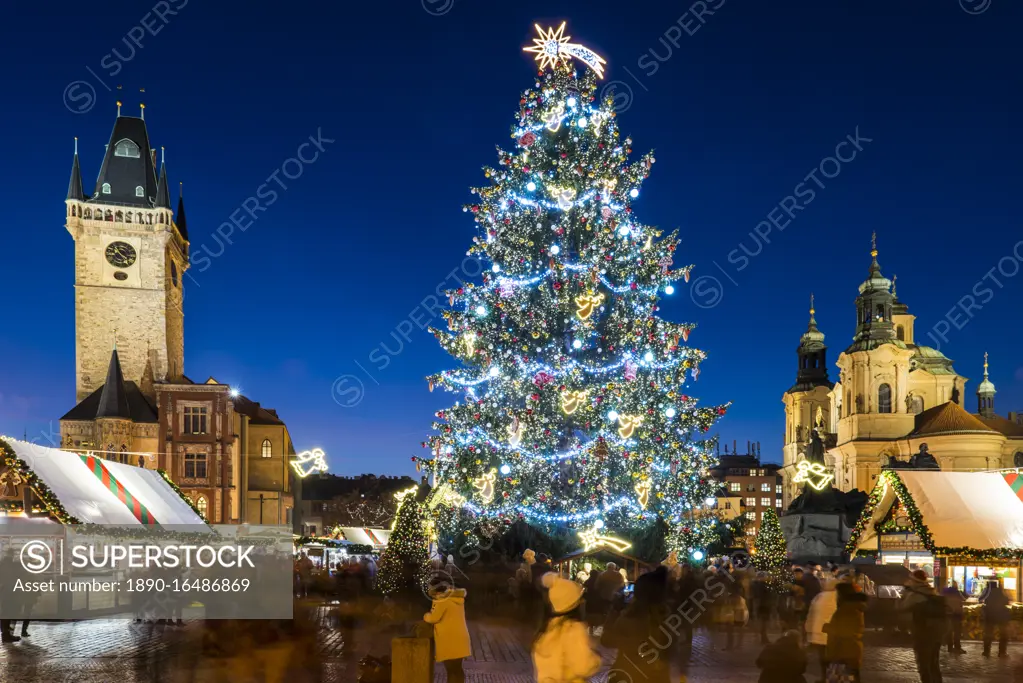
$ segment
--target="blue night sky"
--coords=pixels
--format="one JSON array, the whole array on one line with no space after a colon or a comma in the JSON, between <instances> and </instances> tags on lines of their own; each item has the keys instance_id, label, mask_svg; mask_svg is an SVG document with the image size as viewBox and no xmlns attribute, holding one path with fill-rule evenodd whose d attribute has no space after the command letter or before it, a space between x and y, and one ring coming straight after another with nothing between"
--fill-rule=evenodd
<instances>
[{"instance_id":1,"label":"blue night sky","mask_svg":"<svg viewBox=\"0 0 1023 683\"><path fill-rule=\"evenodd\" d=\"M710 355L690 393L712 403L735 402L716 430L725 441L762 440L764 458L780 459L783 424L782 392L795 380L795 347L805 327L811 289L832 362L852 340L856 287L867 275L871 231L877 230L881 266L917 318L917 342L940 347L970 379L964 398L973 411L984 351L990 352L998 413L1023 409L1023 360L1019 353L1023 246L1020 242L1020 5L1012 0L697 2L559 0L500 2L410 0L360 3L168 0L157 4L108 0L100 3L19 3L4 45L6 107L2 108L5 259L0 274L0 432L42 441L74 402L73 242L62 225L74 135L78 136L86 191L91 192L120 97L132 116L144 100L152 143L166 148L171 185L184 181L194 264L186 280L186 374L199 382L212 375L281 413L299 448L323 446L336 473L407 473L434 416L453 397L428 391L424 376L453 364L419 323L440 322L419 303L455 280L475 229L462 207L515 120L519 92L533 83L532 57L521 52L532 36L534 23L569 21L568 34L605 57L623 109L618 122L640 150L655 148L657 162L635 206L638 219L684 235L676 264L695 263L694 277L663 304L665 317L699 323L689 342ZM277 192L277 200L225 243L215 233L318 130L325 151ZM840 148L845 164L825 160L858 129L860 142ZM779 207L799 202L792 219ZM143 43L132 55L126 34Z\"/></svg>"}]
</instances>

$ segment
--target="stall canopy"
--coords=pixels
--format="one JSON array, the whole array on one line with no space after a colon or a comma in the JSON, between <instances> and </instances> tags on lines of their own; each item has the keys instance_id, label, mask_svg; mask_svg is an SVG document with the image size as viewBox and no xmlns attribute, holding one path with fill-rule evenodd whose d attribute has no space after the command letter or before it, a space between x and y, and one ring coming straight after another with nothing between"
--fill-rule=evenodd
<instances>
[{"instance_id":1,"label":"stall canopy","mask_svg":"<svg viewBox=\"0 0 1023 683\"><path fill-rule=\"evenodd\" d=\"M374 528L341 527L340 529L347 541L356 544L368 545L377 548L382 548L386 546L391 532L387 530Z\"/></svg>"},{"instance_id":2,"label":"stall canopy","mask_svg":"<svg viewBox=\"0 0 1023 683\"><path fill-rule=\"evenodd\" d=\"M883 521L898 500L904 510L912 530L930 551L938 554L953 555L970 551L986 551L1006 555L1023 554L1023 476L1014 472L957 472L891 470L883 472L850 540L849 550L872 551L878 548L878 533L876 526Z\"/></svg>"},{"instance_id":3,"label":"stall canopy","mask_svg":"<svg viewBox=\"0 0 1023 683\"><path fill-rule=\"evenodd\" d=\"M191 505L156 471L113 462L87 454L78 454L3 437L0 441L0 449L22 461L22 472L39 495L39 482L45 485L70 517L84 524L136 525L143 524L178 525L201 525L206 524Z\"/></svg>"}]
</instances>

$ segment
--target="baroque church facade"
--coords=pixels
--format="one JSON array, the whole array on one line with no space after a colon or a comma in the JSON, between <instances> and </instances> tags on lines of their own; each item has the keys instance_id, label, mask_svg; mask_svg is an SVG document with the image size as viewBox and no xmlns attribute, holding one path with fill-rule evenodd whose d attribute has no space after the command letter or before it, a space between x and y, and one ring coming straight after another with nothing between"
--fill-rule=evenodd
<instances>
[{"instance_id":1,"label":"baroque church facade","mask_svg":"<svg viewBox=\"0 0 1023 683\"><path fill-rule=\"evenodd\" d=\"M211 523L291 524L294 482L290 464L295 452L287 427L274 410L266 408L211 378L195 383L184 374L184 275L189 266L189 241L183 196L179 196L176 211L172 211L166 166L151 146L144 117L122 116L119 109L92 194L84 193L77 141L66 202L66 227L75 244L76 405L59 420L62 447L142 467L164 470Z\"/></svg>"},{"instance_id":2,"label":"baroque church facade","mask_svg":"<svg viewBox=\"0 0 1023 683\"><path fill-rule=\"evenodd\" d=\"M953 362L936 349L915 343L914 318L906 304L898 299L894 281L883 276L874 244L868 278L860 285L856 303L856 327L852 342L837 358L838 382L829 378L824 335L817 327L811 298L810 321L797 349L797 381L781 397L785 406L785 431L782 474L785 506L798 496L802 485L794 482L799 462L805 458L815 429L825 447L825 465L834 474L834 485L841 490L872 490L883 468L893 461L905 461L922 453L934 456L943 470L988 470L1023 466L1023 415L1010 412L1008 418L997 415L994 406L995 387L988 377L988 358L984 354L984 378L977 388L977 411L972 413L962 406L968 380L954 369Z\"/></svg>"}]
</instances>

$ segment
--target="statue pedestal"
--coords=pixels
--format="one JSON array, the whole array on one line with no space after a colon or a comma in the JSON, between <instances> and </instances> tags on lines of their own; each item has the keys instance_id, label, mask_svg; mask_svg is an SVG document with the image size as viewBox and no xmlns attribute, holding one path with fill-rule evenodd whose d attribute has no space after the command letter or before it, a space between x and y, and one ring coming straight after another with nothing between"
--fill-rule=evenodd
<instances>
[{"instance_id":1,"label":"statue pedestal","mask_svg":"<svg viewBox=\"0 0 1023 683\"><path fill-rule=\"evenodd\" d=\"M846 523L845 515L840 513L798 512L789 510L780 519L781 527L786 540L789 557L795 563L803 564L810 561L820 563L831 562L842 563L845 546L851 536L851 529Z\"/></svg>"}]
</instances>

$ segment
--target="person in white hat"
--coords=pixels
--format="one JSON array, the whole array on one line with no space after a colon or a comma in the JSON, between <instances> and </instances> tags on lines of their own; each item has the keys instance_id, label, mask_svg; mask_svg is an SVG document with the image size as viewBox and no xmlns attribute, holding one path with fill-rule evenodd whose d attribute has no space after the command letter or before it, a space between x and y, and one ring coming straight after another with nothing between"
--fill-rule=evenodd
<instances>
[{"instance_id":1,"label":"person in white hat","mask_svg":"<svg viewBox=\"0 0 1023 683\"><path fill-rule=\"evenodd\" d=\"M602 661L594 650L587 629L581 614L582 588L575 582L561 578L552 572L542 577L542 585L547 589L546 598L550 607L549 613L533 644L532 652L535 674L537 683L582 683L597 672Z\"/></svg>"}]
</instances>

